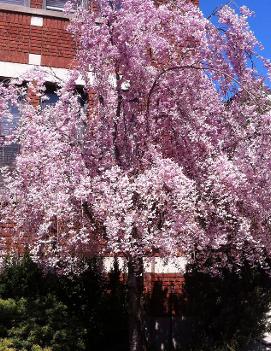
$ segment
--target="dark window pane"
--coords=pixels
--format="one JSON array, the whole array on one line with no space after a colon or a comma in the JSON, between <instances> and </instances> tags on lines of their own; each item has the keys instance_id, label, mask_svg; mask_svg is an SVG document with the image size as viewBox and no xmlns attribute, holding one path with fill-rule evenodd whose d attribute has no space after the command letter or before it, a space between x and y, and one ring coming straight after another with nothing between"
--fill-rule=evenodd
<instances>
[{"instance_id":1,"label":"dark window pane","mask_svg":"<svg viewBox=\"0 0 271 351\"><path fill-rule=\"evenodd\" d=\"M56 103L59 99L59 97L55 91L47 91L45 94L46 99L42 100L41 104L42 108L46 107L47 106L51 106L56 104Z\"/></svg>"},{"instance_id":2,"label":"dark window pane","mask_svg":"<svg viewBox=\"0 0 271 351\"><path fill-rule=\"evenodd\" d=\"M12 144L3 146L0 147L0 167L5 166L11 166L14 162L18 153L19 153L20 145L16 143Z\"/></svg>"},{"instance_id":3,"label":"dark window pane","mask_svg":"<svg viewBox=\"0 0 271 351\"><path fill-rule=\"evenodd\" d=\"M24 0L0 0L0 3L4 3L17 5L28 6L28 1Z\"/></svg>"},{"instance_id":4,"label":"dark window pane","mask_svg":"<svg viewBox=\"0 0 271 351\"><path fill-rule=\"evenodd\" d=\"M18 127L20 116L17 107L11 106L10 109L10 111L12 115L12 117L4 117L1 119L0 126L0 135L2 136L6 136L12 134L14 130Z\"/></svg>"},{"instance_id":5,"label":"dark window pane","mask_svg":"<svg viewBox=\"0 0 271 351\"><path fill-rule=\"evenodd\" d=\"M3 117L0 122L0 141L4 141L6 136L11 135L12 135L13 131L18 127L20 118L20 115L18 110L17 107L11 106L10 109L12 116ZM20 145L16 143L12 143L14 144L6 145L1 145L0 148L0 167L5 166L11 166L14 162L19 151L20 147Z\"/></svg>"}]
</instances>

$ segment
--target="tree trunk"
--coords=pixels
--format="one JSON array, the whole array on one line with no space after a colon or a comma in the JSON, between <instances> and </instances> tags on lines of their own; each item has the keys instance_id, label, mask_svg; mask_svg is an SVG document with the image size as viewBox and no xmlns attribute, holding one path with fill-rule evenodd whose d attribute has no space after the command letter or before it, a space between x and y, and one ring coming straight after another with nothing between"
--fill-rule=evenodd
<instances>
[{"instance_id":1,"label":"tree trunk","mask_svg":"<svg viewBox=\"0 0 271 351\"><path fill-rule=\"evenodd\" d=\"M137 257L135 258L129 258L128 263L128 303L129 325L129 341L130 351L146 351L146 341L144 328L143 317L143 295L144 287L143 264L143 259Z\"/></svg>"}]
</instances>

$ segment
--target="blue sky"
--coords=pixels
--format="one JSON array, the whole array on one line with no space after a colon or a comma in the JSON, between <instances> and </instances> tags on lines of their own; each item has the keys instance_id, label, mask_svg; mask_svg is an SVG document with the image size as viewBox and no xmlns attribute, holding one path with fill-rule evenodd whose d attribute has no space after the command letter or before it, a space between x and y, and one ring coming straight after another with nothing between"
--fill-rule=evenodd
<instances>
[{"instance_id":1,"label":"blue sky","mask_svg":"<svg viewBox=\"0 0 271 351\"><path fill-rule=\"evenodd\" d=\"M257 38L265 47L264 51L262 52L263 56L271 59L271 0L233 0L231 6L234 8L239 7L245 5L255 12L255 16L251 17L250 22L251 27ZM228 2L228 0L200 0L200 7L206 17L210 15L213 11L217 7ZM265 71L262 67L258 66L259 71L263 74L265 74Z\"/></svg>"}]
</instances>

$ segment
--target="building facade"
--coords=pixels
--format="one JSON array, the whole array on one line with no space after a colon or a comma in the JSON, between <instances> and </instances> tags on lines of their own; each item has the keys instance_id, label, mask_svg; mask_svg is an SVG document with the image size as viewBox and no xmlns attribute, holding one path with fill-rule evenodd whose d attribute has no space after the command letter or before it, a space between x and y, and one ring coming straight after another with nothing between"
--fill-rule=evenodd
<instances>
[{"instance_id":1,"label":"building facade","mask_svg":"<svg viewBox=\"0 0 271 351\"><path fill-rule=\"evenodd\" d=\"M63 12L65 1L61 0L31 0L29 5L26 0L7 0L7 2L0 1L0 76L15 76L21 73L24 69L29 68L20 65L37 65L46 67L63 68L71 68L75 50L74 45L67 30L69 19Z\"/></svg>"},{"instance_id":2,"label":"building facade","mask_svg":"<svg viewBox=\"0 0 271 351\"><path fill-rule=\"evenodd\" d=\"M15 77L33 65L56 69L56 72L65 72L58 69L70 69L73 64L73 60L75 53L75 46L67 29L69 18L63 11L66 0L0 0L0 76L5 77ZM166 0L156 0L159 5ZM198 6L198 0L192 0Z\"/></svg>"}]
</instances>

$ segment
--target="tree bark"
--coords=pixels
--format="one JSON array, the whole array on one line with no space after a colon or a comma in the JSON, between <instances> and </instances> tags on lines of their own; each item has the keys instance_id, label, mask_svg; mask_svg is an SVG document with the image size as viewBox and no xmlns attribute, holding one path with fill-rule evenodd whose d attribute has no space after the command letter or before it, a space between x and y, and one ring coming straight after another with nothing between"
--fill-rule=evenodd
<instances>
[{"instance_id":1,"label":"tree bark","mask_svg":"<svg viewBox=\"0 0 271 351\"><path fill-rule=\"evenodd\" d=\"M144 316L143 309L143 295L144 287L143 264L143 259L137 257L135 258L129 258L128 263L128 304L129 326L129 347L130 351L146 351L146 340L144 328L143 317Z\"/></svg>"}]
</instances>

